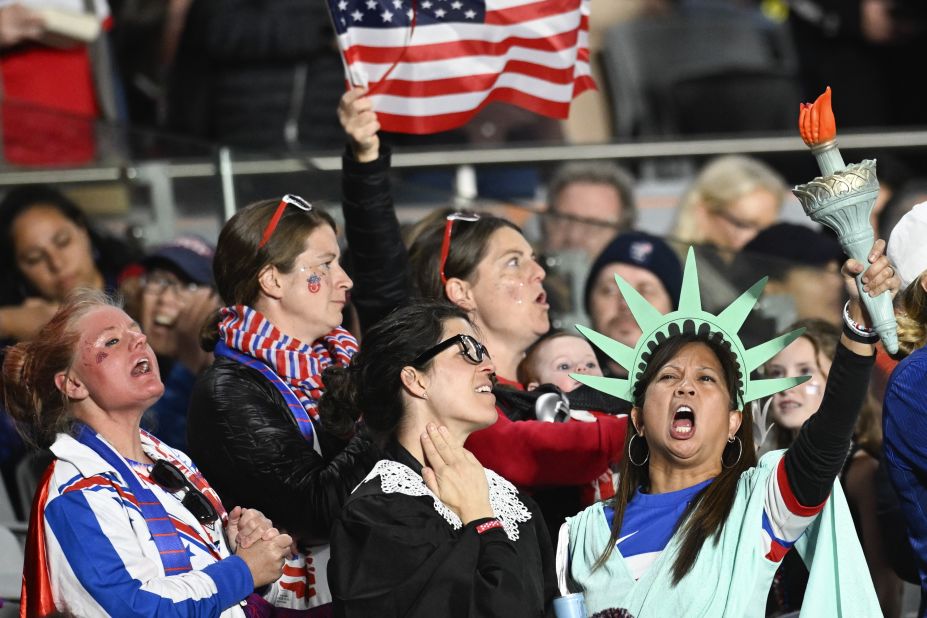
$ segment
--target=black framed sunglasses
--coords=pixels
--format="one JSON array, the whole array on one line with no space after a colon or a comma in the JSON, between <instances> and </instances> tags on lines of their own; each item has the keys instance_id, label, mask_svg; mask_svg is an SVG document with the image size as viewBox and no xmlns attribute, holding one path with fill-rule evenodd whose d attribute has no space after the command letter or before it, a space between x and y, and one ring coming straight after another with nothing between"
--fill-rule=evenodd
<instances>
[{"instance_id":1,"label":"black framed sunglasses","mask_svg":"<svg viewBox=\"0 0 927 618\"><path fill-rule=\"evenodd\" d=\"M160 486L169 492L174 493L185 489L186 491L181 501L182 505L202 524L210 524L216 521L219 517L218 513L212 504L187 478L179 469L166 460L161 459L157 461L151 471L151 478Z\"/></svg>"},{"instance_id":2,"label":"black framed sunglasses","mask_svg":"<svg viewBox=\"0 0 927 618\"><path fill-rule=\"evenodd\" d=\"M458 334L443 341L430 348L419 355L413 360L412 364L419 366L427 362L446 349L454 345L459 345L461 355L469 362L475 365L481 363L484 358L491 358L488 351L483 344L470 335L462 334Z\"/></svg>"}]
</instances>

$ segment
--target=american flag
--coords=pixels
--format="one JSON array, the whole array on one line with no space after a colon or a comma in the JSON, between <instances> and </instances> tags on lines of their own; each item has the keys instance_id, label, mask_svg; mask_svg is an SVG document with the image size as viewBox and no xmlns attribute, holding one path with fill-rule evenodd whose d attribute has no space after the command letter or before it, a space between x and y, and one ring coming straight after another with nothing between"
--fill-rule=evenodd
<instances>
[{"instance_id":1,"label":"american flag","mask_svg":"<svg viewBox=\"0 0 927 618\"><path fill-rule=\"evenodd\" d=\"M368 85L381 127L388 131L423 134L444 131L461 126L492 100L503 101L555 118L566 118L573 98L588 89L595 89L589 65L588 36L589 0L327 0L350 81L355 85Z\"/></svg>"}]
</instances>

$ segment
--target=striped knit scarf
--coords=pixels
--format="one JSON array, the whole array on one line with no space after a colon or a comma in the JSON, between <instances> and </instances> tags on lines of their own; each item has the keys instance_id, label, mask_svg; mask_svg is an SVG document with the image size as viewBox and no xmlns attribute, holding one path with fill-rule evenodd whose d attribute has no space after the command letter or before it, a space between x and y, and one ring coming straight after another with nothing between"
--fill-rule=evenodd
<instances>
[{"instance_id":1,"label":"striped knit scarf","mask_svg":"<svg viewBox=\"0 0 927 618\"><path fill-rule=\"evenodd\" d=\"M243 305L223 307L220 311L221 320L219 326L220 337L228 347L265 363L292 389L312 419L318 421L317 404L323 393L324 386L321 377L323 370L332 365L348 365L359 347L356 339L344 328L338 327L323 337L309 344L305 344L294 338L282 333L258 311Z\"/></svg>"}]
</instances>

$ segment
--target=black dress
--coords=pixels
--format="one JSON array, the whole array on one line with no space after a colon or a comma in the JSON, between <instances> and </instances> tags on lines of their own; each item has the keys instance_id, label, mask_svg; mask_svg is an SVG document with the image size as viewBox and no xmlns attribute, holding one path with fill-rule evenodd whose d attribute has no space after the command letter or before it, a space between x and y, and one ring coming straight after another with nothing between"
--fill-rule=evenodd
<instances>
[{"instance_id":1,"label":"black dress","mask_svg":"<svg viewBox=\"0 0 927 618\"><path fill-rule=\"evenodd\" d=\"M556 591L552 548L545 524L535 504L502 478L490 472L491 504L506 528L492 528L480 534L476 528L491 519L481 519L457 528L448 520L457 517L425 490L419 462L402 447L395 443L386 450L389 459L379 462L369 477L351 495L333 526L328 574L336 617L377 616L440 617L535 617L551 615L550 602Z\"/></svg>"}]
</instances>

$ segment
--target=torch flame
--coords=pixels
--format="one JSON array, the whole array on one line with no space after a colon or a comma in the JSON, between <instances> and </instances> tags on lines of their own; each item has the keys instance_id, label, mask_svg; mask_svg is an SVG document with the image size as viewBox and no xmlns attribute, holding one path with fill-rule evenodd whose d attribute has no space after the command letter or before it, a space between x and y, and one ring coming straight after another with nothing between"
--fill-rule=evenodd
<instances>
[{"instance_id":1,"label":"torch flame","mask_svg":"<svg viewBox=\"0 0 927 618\"><path fill-rule=\"evenodd\" d=\"M807 103L800 103L799 131L805 144L811 147L833 140L836 136L836 125L831 103L831 88L828 86L823 94L819 96L813 104Z\"/></svg>"}]
</instances>

